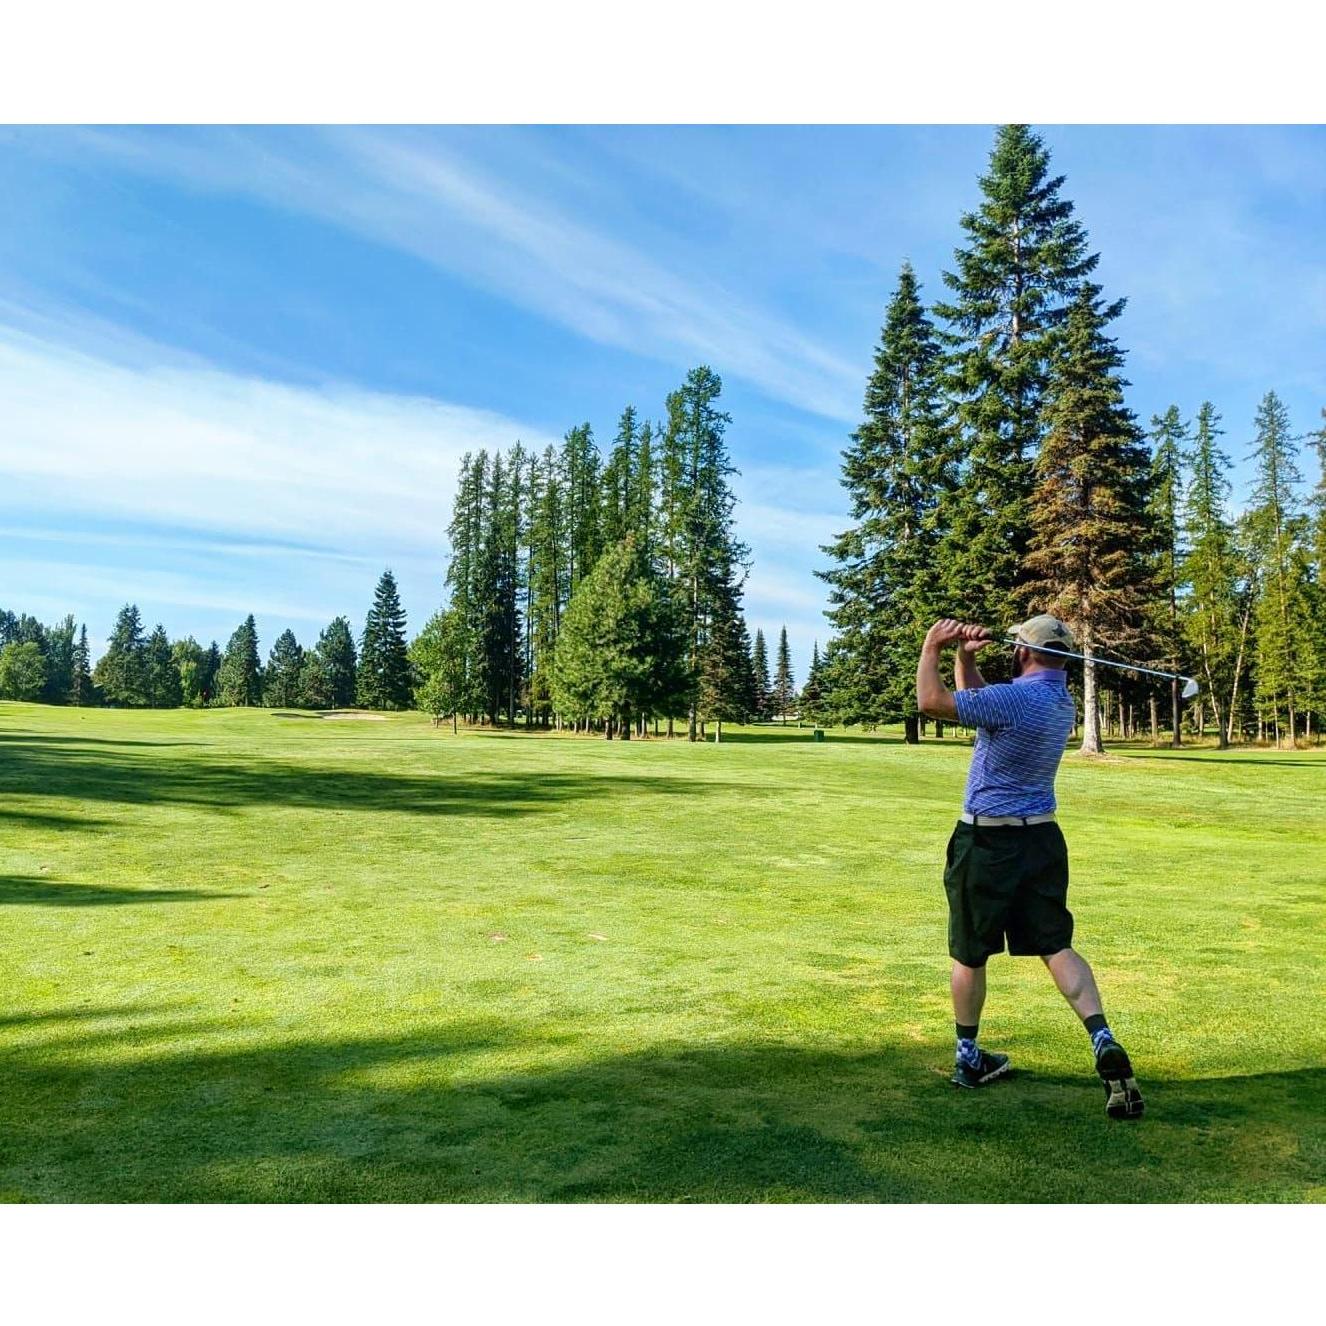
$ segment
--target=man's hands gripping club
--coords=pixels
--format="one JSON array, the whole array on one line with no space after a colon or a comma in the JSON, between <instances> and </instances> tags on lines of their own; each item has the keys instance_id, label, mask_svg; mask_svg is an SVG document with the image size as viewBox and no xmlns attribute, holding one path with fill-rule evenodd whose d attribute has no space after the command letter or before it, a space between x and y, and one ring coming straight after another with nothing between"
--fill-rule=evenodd
<instances>
[{"instance_id":1,"label":"man's hands gripping club","mask_svg":"<svg viewBox=\"0 0 1326 1326\"><path fill-rule=\"evenodd\" d=\"M927 632L924 643L927 648L933 644L938 651L950 643L961 642L962 652L972 654L996 640L993 634L986 627L961 622L954 619L938 619Z\"/></svg>"},{"instance_id":2,"label":"man's hands gripping club","mask_svg":"<svg viewBox=\"0 0 1326 1326\"><path fill-rule=\"evenodd\" d=\"M955 666L957 690L977 689L985 684L975 664L975 653L986 645L995 642L995 637L987 628L946 618L936 621L928 631L923 644L917 670L917 700L919 709L932 718L950 721L957 721L956 703L953 694L943 681L939 670L940 656L943 649L950 644L959 644Z\"/></svg>"}]
</instances>

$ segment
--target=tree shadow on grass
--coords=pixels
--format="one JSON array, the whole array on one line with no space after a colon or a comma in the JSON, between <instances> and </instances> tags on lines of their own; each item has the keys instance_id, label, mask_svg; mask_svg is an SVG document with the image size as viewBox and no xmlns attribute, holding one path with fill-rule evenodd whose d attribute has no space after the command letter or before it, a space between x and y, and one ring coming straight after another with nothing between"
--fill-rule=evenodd
<instances>
[{"instance_id":1,"label":"tree shadow on grass","mask_svg":"<svg viewBox=\"0 0 1326 1326\"><path fill-rule=\"evenodd\" d=\"M163 1004L147 1004L125 1005L109 1010L104 1007L88 1005L79 1006L67 1006L35 1012L27 1011L14 1013L0 1014L0 1029L32 1026L42 1024L78 1022L88 1020L119 1019L140 1016L164 1014L170 1012L170 1006Z\"/></svg>"},{"instance_id":2,"label":"tree shadow on grass","mask_svg":"<svg viewBox=\"0 0 1326 1326\"><path fill-rule=\"evenodd\" d=\"M14 905L70 907L221 900L247 896L242 894L186 888L166 889L83 884L34 876L20 876L0 875L0 907Z\"/></svg>"},{"instance_id":3,"label":"tree shadow on grass","mask_svg":"<svg viewBox=\"0 0 1326 1326\"><path fill-rule=\"evenodd\" d=\"M57 734L41 734L20 730L0 731L0 744L45 745L105 746L110 747L148 748L197 747L204 743L185 741L166 741L102 738Z\"/></svg>"},{"instance_id":4,"label":"tree shadow on grass","mask_svg":"<svg viewBox=\"0 0 1326 1326\"><path fill-rule=\"evenodd\" d=\"M614 770L597 775L560 773L529 769L509 773L454 771L434 775L391 773L374 769L321 767L256 757L248 762L176 755L155 750L138 752L11 739L0 758L0 796L21 795L128 804L183 804L224 811L251 806L290 806L352 811L377 810L417 815L520 816L575 800L610 798L642 793L660 796L696 796L715 789L715 782L634 775Z\"/></svg>"},{"instance_id":5,"label":"tree shadow on grass","mask_svg":"<svg viewBox=\"0 0 1326 1326\"><path fill-rule=\"evenodd\" d=\"M752 744L756 745L790 743L811 744L854 744L889 747L906 745L901 736L851 733L831 729L827 731L823 743L814 743L813 729L807 728L745 730L734 732L724 731L720 745L735 744ZM706 744L713 744L711 736ZM936 744L927 740L926 745Z\"/></svg>"},{"instance_id":6,"label":"tree shadow on grass","mask_svg":"<svg viewBox=\"0 0 1326 1326\"><path fill-rule=\"evenodd\" d=\"M41 1024L0 1054L0 1101L9 1101L0 1150L0 1193L16 1201L460 1201L983 1202L1301 1200L1320 1190L1326 1128L1319 1106L1326 1070L1307 1069L1228 1079L1147 1082L1150 1115L1138 1125L1113 1124L1104 1118L1100 1086L1090 1077L1016 1076L980 1092L955 1092L947 1083L946 1051L909 1044L861 1050L813 1050L792 1044L672 1045L606 1055L585 1039L585 1061L565 1068L568 1039L504 1018L456 1021L390 1037L307 1040L170 1053L169 1018L154 1025L135 1016L135 1034L149 1036L147 1054L117 1028Z\"/></svg>"},{"instance_id":7,"label":"tree shadow on grass","mask_svg":"<svg viewBox=\"0 0 1326 1326\"><path fill-rule=\"evenodd\" d=\"M1261 757L1259 753L1253 752L1246 758L1232 758L1224 756L1197 754L1168 754L1127 751L1126 755L1128 759L1166 762L1192 762L1206 765L1213 764L1227 764L1252 769L1268 766L1280 766L1297 768L1312 767L1326 769L1326 753L1314 756L1306 753L1301 758Z\"/></svg>"},{"instance_id":8,"label":"tree shadow on grass","mask_svg":"<svg viewBox=\"0 0 1326 1326\"><path fill-rule=\"evenodd\" d=\"M26 810L11 806L0 806L0 821L11 820L24 827L49 831L80 830L99 827L106 822L84 815L65 815ZM4 774L0 773L0 783Z\"/></svg>"}]
</instances>

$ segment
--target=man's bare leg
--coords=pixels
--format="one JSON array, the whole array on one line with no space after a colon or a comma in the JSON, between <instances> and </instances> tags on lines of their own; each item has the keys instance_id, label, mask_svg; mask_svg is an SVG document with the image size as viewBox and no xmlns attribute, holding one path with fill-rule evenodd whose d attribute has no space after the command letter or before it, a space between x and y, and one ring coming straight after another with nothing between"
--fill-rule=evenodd
<instances>
[{"instance_id":1,"label":"man's bare leg","mask_svg":"<svg viewBox=\"0 0 1326 1326\"><path fill-rule=\"evenodd\" d=\"M984 1051L977 1044L979 1021L986 996L986 970L984 966L970 967L954 959L950 979L957 1039L956 1064L952 1080L955 1085L966 1087L980 1086L1008 1072L1008 1056Z\"/></svg>"},{"instance_id":2,"label":"man's bare leg","mask_svg":"<svg viewBox=\"0 0 1326 1326\"><path fill-rule=\"evenodd\" d=\"M1070 947L1042 958L1060 991L1081 1019L1091 1039L1098 1072L1105 1084L1108 1115L1117 1119L1137 1119L1143 1112L1143 1103L1128 1056L1113 1036L1104 1017L1101 999L1090 965Z\"/></svg>"},{"instance_id":3,"label":"man's bare leg","mask_svg":"<svg viewBox=\"0 0 1326 1326\"><path fill-rule=\"evenodd\" d=\"M978 1026L986 995L986 967L969 967L955 960L952 965L951 980L951 990L956 1024L974 1027Z\"/></svg>"},{"instance_id":4,"label":"man's bare leg","mask_svg":"<svg viewBox=\"0 0 1326 1326\"><path fill-rule=\"evenodd\" d=\"M1104 1015L1101 1000L1090 965L1070 947L1042 959L1050 972L1059 990L1082 1020Z\"/></svg>"}]
</instances>

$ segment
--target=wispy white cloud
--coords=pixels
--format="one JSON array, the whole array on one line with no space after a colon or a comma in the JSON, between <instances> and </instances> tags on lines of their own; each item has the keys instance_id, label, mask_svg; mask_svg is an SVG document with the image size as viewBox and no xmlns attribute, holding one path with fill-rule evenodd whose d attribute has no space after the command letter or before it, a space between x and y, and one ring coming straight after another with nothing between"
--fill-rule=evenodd
<instances>
[{"instance_id":1,"label":"wispy white cloud","mask_svg":"<svg viewBox=\"0 0 1326 1326\"><path fill-rule=\"evenodd\" d=\"M82 149L126 166L202 189L244 194L284 209L316 217L405 252L598 342L669 362L704 360L779 400L829 418L853 419L862 368L822 346L775 311L757 306L711 279L681 271L606 233L545 192L497 179L436 136L412 131L344 128L312 133L251 133L240 130L195 131L186 136L139 130L88 130L77 140Z\"/></svg>"},{"instance_id":2,"label":"wispy white cloud","mask_svg":"<svg viewBox=\"0 0 1326 1326\"><path fill-rule=\"evenodd\" d=\"M142 345L130 343L96 354L0 325L0 400L5 401L0 454L10 511L82 515L323 547L344 555L428 550L439 556L459 461L465 450L506 448L518 438L540 447L553 440L501 416L439 401L330 386L321 390L289 386L173 361L153 362Z\"/></svg>"},{"instance_id":3,"label":"wispy white cloud","mask_svg":"<svg viewBox=\"0 0 1326 1326\"><path fill-rule=\"evenodd\" d=\"M163 620L172 634L226 635L241 616L255 612L265 640L292 624L303 637L338 613L362 614L379 569L392 565L415 626L441 599L447 526L460 459L466 450L507 448L518 439L540 448L555 440L501 416L431 399L376 393L342 386L296 387L230 373L94 323L76 324L62 316L0 326L0 596L6 607L58 616L70 611L89 622L95 648L119 605L136 600L149 621Z\"/></svg>"}]
</instances>

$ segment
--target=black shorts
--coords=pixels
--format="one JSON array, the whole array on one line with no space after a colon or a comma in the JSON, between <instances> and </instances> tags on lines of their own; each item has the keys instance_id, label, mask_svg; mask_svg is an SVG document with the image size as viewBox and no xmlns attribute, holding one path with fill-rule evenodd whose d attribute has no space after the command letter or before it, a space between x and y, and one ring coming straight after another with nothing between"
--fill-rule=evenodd
<instances>
[{"instance_id":1,"label":"black shorts","mask_svg":"<svg viewBox=\"0 0 1326 1326\"><path fill-rule=\"evenodd\" d=\"M990 955L1003 952L1006 940L1011 955L1048 956L1072 945L1073 919L1066 905L1069 872L1066 842L1056 821L1023 826L974 826L959 820L948 844L944 882L949 904L949 955L971 968L983 966Z\"/></svg>"}]
</instances>

